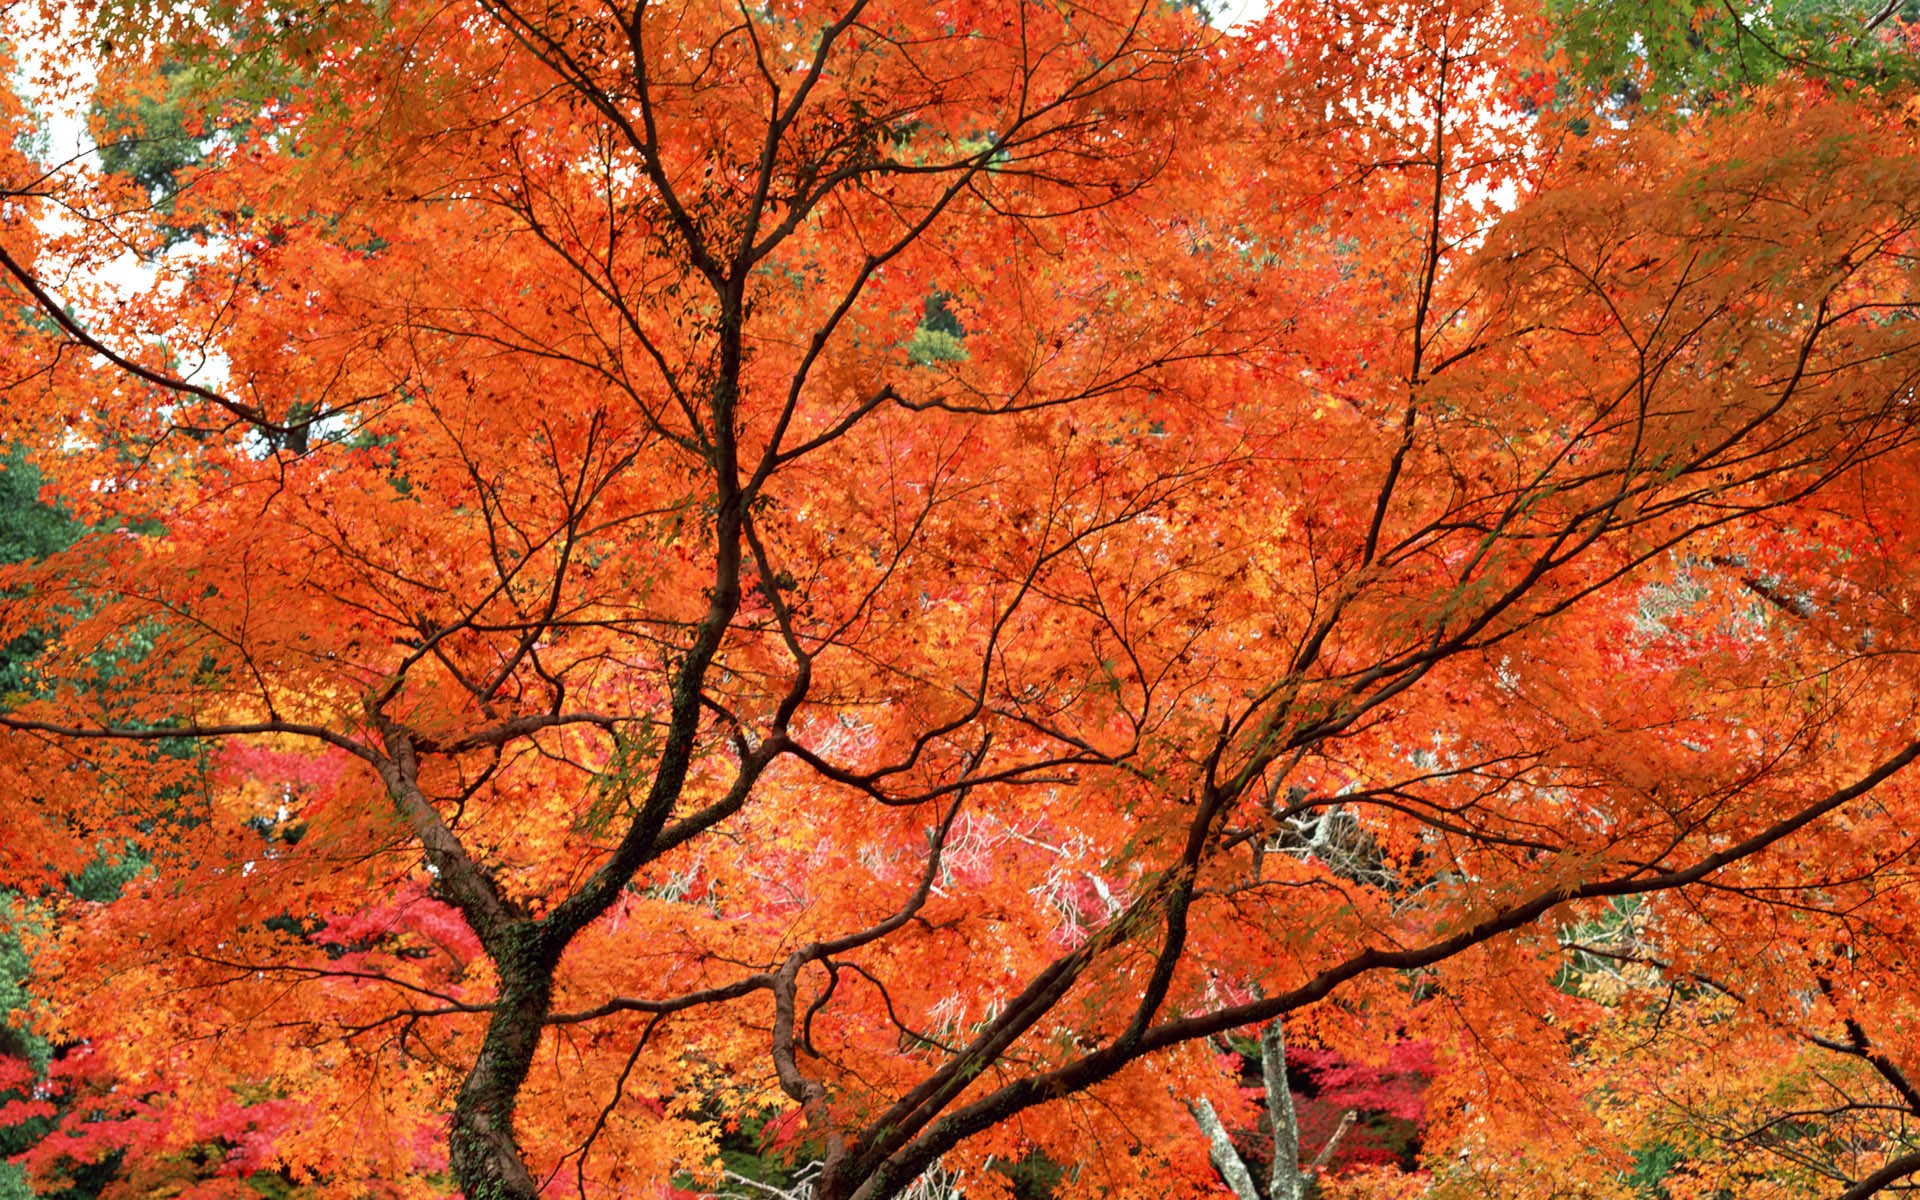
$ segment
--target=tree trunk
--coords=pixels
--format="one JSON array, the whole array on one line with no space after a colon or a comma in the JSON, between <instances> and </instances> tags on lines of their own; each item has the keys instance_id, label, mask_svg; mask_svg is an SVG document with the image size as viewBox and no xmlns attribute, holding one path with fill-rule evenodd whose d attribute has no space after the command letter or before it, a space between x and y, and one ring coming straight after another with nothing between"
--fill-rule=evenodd
<instances>
[{"instance_id":1,"label":"tree trunk","mask_svg":"<svg viewBox=\"0 0 1920 1200\"><path fill-rule=\"evenodd\" d=\"M1210 1102L1203 1097L1190 1107L1196 1121L1208 1141L1210 1159L1238 1200L1309 1200L1316 1194L1315 1179L1357 1117L1353 1111L1347 1112L1320 1152L1308 1163L1302 1163L1299 1128L1286 1067L1283 1018L1275 1018L1261 1030L1260 1047L1263 1089L1271 1136L1272 1167L1263 1193Z\"/></svg>"},{"instance_id":2,"label":"tree trunk","mask_svg":"<svg viewBox=\"0 0 1920 1200\"><path fill-rule=\"evenodd\" d=\"M1238 1200L1264 1200L1247 1165L1232 1142L1230 1136L1210 1102L1204 1096L1191 1108L1196 1120L1208 1140L1210 1159Z\"/></svg>"},{"instance_id":3,"label":"tree trunk","mask_svg":"<svg viewBox=\"0 0 1920 1200\"><path fill-rule=\"evenodd\" d=\"M457 1094L449 1143L451 1168L466 1200L535 1200L539 1189L522 1156L513 1125L517 1097L539 1045L551 998L551 969L531 954L495 956L501 980L495 1007L474 1065Z\"/></svg>"},{"instance_id":4,"label":"tree trunk","mask_svg":"<svg viewBox=\"0 0 1920 1200\"><path fill-rule=\"evenodd\" d=\"M1310 1172L1302 1170L1297 1116L1292 1098L1285 1060L1285 1041L1283 1019L1275 1018L1261 1031L1260 1044L1263 1086L1270 1127L1273 1153L1268 1186L1269 1200L1307 1200L1311 1183Z\"/></svg>"}]
</instances>

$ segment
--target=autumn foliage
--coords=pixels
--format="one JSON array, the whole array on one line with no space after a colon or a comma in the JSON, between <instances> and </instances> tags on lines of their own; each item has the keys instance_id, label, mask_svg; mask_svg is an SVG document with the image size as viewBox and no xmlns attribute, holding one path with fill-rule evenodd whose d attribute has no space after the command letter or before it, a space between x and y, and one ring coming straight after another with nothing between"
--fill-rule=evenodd
<instances>
[{"instance_id":1,"label":"autumn foliage","mask_svg":"<svg viewBox=\"0 0 1920 1200\"><path fill-rule=\"evenodd\" d=\"M109 158L55 164L0 138L3 430L85 534L1 568L1 879L25 959L15 1024L47 1049L0 1059L0 1127L40 1122L16 1160L39 1184L123 1196L688 1196L807 1184L818 1200L878 1200L942 1181L970 1196L1206 1195L1223 1187L1195 1113L1216 1112L1254 1161L1273 1087L1298 1090L1296 1151L1307 1165L1351 1108L1374 1122L1316 1168L1323 1195L1862 1195L1916 1172L1914 828L1919 820L1919 103L1899 80L1797 69L1677 115L1596 110L1565 68L1550 13L1490 0L1290 0L1231 36L1160 0L803 3L233 0L197 7L97 0L3 7L40 103L88 103ZM1252 1038L1284 1021L1291 1083L1242 1079ZM1899 19L1858 35L1899 51Z\"/></svg>"}]
</instances>

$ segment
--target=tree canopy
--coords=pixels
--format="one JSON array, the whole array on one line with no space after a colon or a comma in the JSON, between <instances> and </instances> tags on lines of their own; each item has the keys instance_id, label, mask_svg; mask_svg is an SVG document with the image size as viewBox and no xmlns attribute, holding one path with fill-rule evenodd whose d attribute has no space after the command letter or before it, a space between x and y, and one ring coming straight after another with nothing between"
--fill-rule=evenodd
<instances>
[{"instance_id":1,"label":"tree canopy","mask_svg":"<svg viewBox=\"0 0 1920 1200\"><path fill-rule=\"evenodd\" d=\"M803 1188L811 1197L1167 1195L1868 1195L1920 1173L1915 866L1920 746L1919 110L1903 13L1645 12L1643 30L1496 0L1287 0L1232 34L1164 1L328 0L6 4L28 90L0 110L1 437L40 472L40 509L10 497L1 581L0 882L12 896L0 994L37 1049L0 1059L19 1164L41 1188L124 1196L658 1197ZM36 105L87 109L100 154L49 163L30 137ZM1345 1103L1402 1123L1365 1170L1333 1161ZM1714 66L1721 35L1788 47L1751 72Z\"/></svg>"}]
</instances>

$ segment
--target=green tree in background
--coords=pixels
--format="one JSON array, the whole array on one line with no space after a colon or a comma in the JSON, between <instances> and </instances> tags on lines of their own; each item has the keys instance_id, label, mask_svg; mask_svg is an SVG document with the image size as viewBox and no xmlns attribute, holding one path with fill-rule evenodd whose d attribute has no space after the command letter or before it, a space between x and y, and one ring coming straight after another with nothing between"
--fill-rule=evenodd
<instances>
[{"instance_id":1,"label":"green tree in background","mask_svg":"<svg viewBox=\"0 0 1920 1200\"><path fill-rule=\"evenodd\" d=\"M1905 26L1920 16L1917 0L1782 0L1778 3L1737 3L1733 0L1703 5L1686 0L1556 0L1548 6L1568 63L1570 88L1584 87L1619 117L1651 111L1682 116L1737 100L1747 90L1793 73L1844 88L1911 82L1920 74L1920 59Z\"/></svg>"},{"instance_id":2,"label":"green tree in background","mask_svg":"<svg viewBox=\"0 0 1920 1200\"><path fill-rule=\"evenodd\" d=\"M24 942L39 914L28 896L0 893L0 1112L18 1103L18 1118L0 1117L0 1200L25 1200L33 1195L21 1168L6 1160L32 1147L55 1128L57 1117L34 1106L36 1088L44 1082L60 1050L30 1027L32 965ZM22 449L15 447L0 457L0 563L15 563L42 558L70 546L84 530L66 510L40 501L41 473ZM104 850L86 868L65 880L68 891L84 901L110 901L143 866L137 858ZM36 630L0 647L0 707L39 690L28 667L44 646L49 632ZM89 1200L114 1174L115 1162L107 1161L78 1172L71 1187L46 1194L49 1200Z\"/></svg>"}]
</instances>

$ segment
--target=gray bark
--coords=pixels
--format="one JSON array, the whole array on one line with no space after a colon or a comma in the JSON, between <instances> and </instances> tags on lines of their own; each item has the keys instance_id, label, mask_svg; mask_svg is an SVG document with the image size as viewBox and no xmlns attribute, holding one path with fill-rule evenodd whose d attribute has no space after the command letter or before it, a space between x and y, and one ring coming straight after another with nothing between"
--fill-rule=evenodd
<instances>
[{"instance_id":1,"label":"gray bark","mask_svg":"<svg viewBox=\"0 0 1920 1200\"><path fill-rule=\"evenodd\" d=\"M1309 1200L1314 1194L1315 1179L1355 1121L1357 1113L1347 1110L1321 1150L1309 1162L1302 1162L1298 1121L1286 1068L1284 1021L1275 1017L1260 1031L1262 1082L1272 1142L1272 1167L1263 1193L1210 1102L1203 1097L1189 1107L1208 1142L1210 1159L1238 1200Z\"/></svg>"},{"instance_id":2,"label":"gray bark","mask_svg":"<svg viewBox=\"0 0 1920 1200\"><path fill-rule=\"evenodd\" d=\"M1276 1017L1263 1028L1260 1038L1262 1077L1271 1132L1273 1154L1268 1186L1269 1200L1306 1200L1310 1180L1301 1168L1298 1123L1286 1068L1284 1022Z\"/></svg>"},{"instance_id":3,"label":"gray bark","mask_svg":"<svg viewBox=\"0 0 1920 1200\"><path fill-rule=\"evenodd\" d=\"M1191 1107L1194 1117L1208 1140L1210 1158L1223 1179L1239 1200L1263 1200L1250 1172L1209 1100L1202 1097Z\"/></svg>"}]
</instances>

